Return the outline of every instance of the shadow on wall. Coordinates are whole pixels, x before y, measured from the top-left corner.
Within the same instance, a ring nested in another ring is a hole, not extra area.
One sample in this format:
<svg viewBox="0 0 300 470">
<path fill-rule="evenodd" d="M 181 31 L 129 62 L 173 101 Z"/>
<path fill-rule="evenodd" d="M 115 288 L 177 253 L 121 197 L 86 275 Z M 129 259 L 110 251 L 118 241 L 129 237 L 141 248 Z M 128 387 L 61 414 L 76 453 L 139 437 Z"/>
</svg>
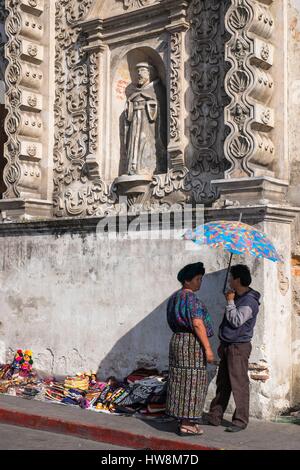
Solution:
<svg viewBox="0 0 300 470">
<path fill-rule="evenodd" d="M 168 326 L 166 318 L 166 310 L 168 299 L 167 299 L 157 307 L 146 317 L 123 336 L 117 342 L 101 362 L 98 369 L 98 377 L 102 380 L 106 380 L 109 376 L 114 375 L 120 380 L 124 379 L 129 373 L 136 369 L 141 367 L 152 368 L 156 368 L 160 371 L 168 369 L 168 353 L 169 343 L 172 333 Z M 215 335 L 212 339 L 211 343 L 217 360 L 217 349 L 219 344 L 218 335 L 218 328 L 222 318 L 226 302 L 222 292 L 226 271 L 222 270 L 209 274 L 205 275 L 201 288 L 197 295 L 206 305 L 211 315 L 213 323 Z M 210 382 L 214 378 L 216 371 L 216 366 L 209 365 L 208 369 Z"/>
</svg>

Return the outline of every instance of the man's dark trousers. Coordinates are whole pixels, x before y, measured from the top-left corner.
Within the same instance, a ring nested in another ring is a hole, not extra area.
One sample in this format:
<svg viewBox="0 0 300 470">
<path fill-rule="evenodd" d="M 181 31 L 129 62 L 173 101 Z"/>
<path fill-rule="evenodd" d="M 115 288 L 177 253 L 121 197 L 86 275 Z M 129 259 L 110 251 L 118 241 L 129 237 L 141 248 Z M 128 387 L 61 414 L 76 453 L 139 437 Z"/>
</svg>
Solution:
<svg viewBox="0 0 300 470">
<path fill-rule="evenodd" d="M 210 406 L 209 416 L 209 421 L 216 425 L 220 424 L 227 407 L 232 391 L 236 407 L 232 420 L 233 424 L 242 428 L 247 426 L 249 419 L 249 400 L 250 394 L 249 389 L 248 362 L 252 347 L 250 342 L 245 343 L 221 343 L 218 351 L 220 358 L 220 363 L 216 382 L 217 386 L 216 395 Z"/>
</svg>

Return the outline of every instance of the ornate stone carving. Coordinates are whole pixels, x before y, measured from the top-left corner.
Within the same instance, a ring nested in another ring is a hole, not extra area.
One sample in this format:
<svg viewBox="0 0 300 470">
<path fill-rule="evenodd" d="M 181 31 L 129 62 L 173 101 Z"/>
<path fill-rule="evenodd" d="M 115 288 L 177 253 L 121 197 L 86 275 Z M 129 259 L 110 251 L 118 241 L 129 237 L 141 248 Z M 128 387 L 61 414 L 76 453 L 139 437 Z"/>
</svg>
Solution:
<svg viewBox="0 0 300 470">
<path fill-rule="evenodd" d="M 38 49 L 37 45 L 34 45 L 30 44 L 29 46 L 28 44 L 27 53 L 32 57 L 36 57 L 38 53 Z"/>
<path fill-rule="evenodd" d="M 185 148 L 184 137 L 184 115 L 183 117 L 184 105 L 183 76 L 184 64 L 183 48 L 186 36 L 184 24 L 179 30 L 170 29 L 169 48 L 170 90 L 170 95 L 169 99 L 170 105 L 169 132 L 169 143 L 168 147 L 169 159 L 171 164 L 171 168 L 181 171 L 184 167 L 185 164 L 184 159 Z"/>
<path fill-rule="evenodd" d="M 287 276 L 285 271 L 285 267 L 284 263 L 278 263 L 277 266 L 278 281 L 279 285 L 279 289 L 282 295 L 284 296 L 288 293 L 290 286 L 289 278 Z"/>
<path fill-rule="evenodd" d="M 188 173 L 188 169 L 184 167 L 183 169 L 179 170 L 170 170 L 167 174 L 161 175 L 157 175 L 153 178 L 152 187 L 152 192 L 155 197 L 159 198 L 163 198 L 169 194 L 173 193 L 175 191 L 181 191 L 179 190 L 185 191 L 184 181 Z"/>
<path fill-rule="evenodd" d="M 98 93 L 99 51 L 85 52 L 85 39 L 80 33 L 80 28 L 75 26 L 78 21 L 85 18 L 93 2 L 92 0 L 87 0 L 80 2 L 69 0 L 64 0 L 56 2 L 56 55 L 55 59 L 56 81 L 55 110 L 56 125 L 54 153 L 54 214 L 59 217 L 66 216 L 103 215 L 115 200 L 114 185 L 107 186 L 100 178 L 99 173 L 89 185 L 89 170 L 86 163 L 89 156 L 96 152 L 97 148 L 98 128 Z"/>
<path fill-rule="evenodd" d="M 31 157 L 35 157 L 37 153 L 37 148 L 33 143 L 32 145 L 28 145 L 27 150 L 27 154 Z"/>
<path fill-rule="evenodd" d="M 55 216 L 75 216 L 100 214 L 113 210 L 117 211 L 116 196 L 116 185 L 106 185 L 101 178 L 101 167 L 95 156 L 97 151 L 98 133 L 97 117 L 99 106 L 99 52 L 104 50 L 103 37 L 105 31 L 100 19 L 96 21 L 84 21 L 84 15 L 78 7 L 78 1 L 63 0 L 56 3 L 56 30 L 57 34 L 56 67 L 56 92 L 55 109 L 56 125 L 54 159 L 54 194 Z M 184 45 L 183 34 L 187 27 L 186 16 L 187 2 L 183 1 L 169 7 L 175 10 L 174 19 L 171 13 L 167 28 L 169 32 L 169 64 L 172 60 L 172 84 L 170 92 L 172 107 L 172 144 L 168 149 L 173 166 L 168 173 L 156 176 L 148 191 L 141 197 L 144 207 L 163 202 L 165 197 L 184 188 L 184 181 L 187 171 L 184 165 L 184 154 L 182 115 L 177 116 L 177 102 L 181 105 L 180 113 L 183 112 L 184 97 L 180 75 L 184 69 L 184 58 L 181 50 Z M 126 4 L 129 9 L 159 2 L 131 2 Z M 93 2 L 86 2 L 86 13 Z M 81 35 L 78 21 L 83 26 Z M 161 25 L 162 35 L 165 30 L 165 25 Z M 177 49 L 177 42 L 180 46 L 180 50 Z"/>
<path fill-rule="evenodd" d="M 177 32 L 171 35 L 170 46 L 170 113 L 170 139 L 172 143 L 176 143 L 180 141 L 180 109 L 181 105 L 180 100 L 180 70 L 182 57 L 181 56 L 182 41 L 181 34 Z"/>
<path fill-rule="evenodd" d="M 227 44 L 226 51 L 226 59 L 231 63 L 231 69 L 226 76 L 225 88 L 231 100 L 225 111 L 225 120 L 230 132 L 225 142 L 225 156 L 232 165 L 225 173 L 226 178 L 252 176 L 259 176 L 263 174 L 272 174 L 275 151 L 274 146 L 268 134 L 274 127 L 274 116 L 273 109 L 269 106 L 274 90 L 274 82 L 270 72 L 272 64 L 273 46 L 268 41 L 274 30 L 274 21 L 269 6 L 264 1 L 232 0 L 231 5 L 227 13 L 225 24 L 228 30 L 232 35 Z"/>
<path fill-rule="evenodd" d="M 139 8 L 144 7 L 156 2 L 158 0 L 118 0 L 123 2 L 124 9 L 137 8 Z"/>
<path fill-rule="evenodd" d="M 225 14 L 230 4 L 230 0 L 223 1 L 193 0 L 190 6 L 189 15 L 191 23 L 190 33 L 191 67 L 191 89 L 192 95 L 190 99 L 192 106 L 190 110 L 190 122 L 191 161 L 189 167 L 190 171 L 185 180 L 185 189 L 191 192 L 192 199 L 199 203 L 211 202 L 217 198 L 217 191 L 211 187 L 210 180 L 224 177 L 226 161 L 224 154 L 223 144 L 225 137 L 225 129 L 223 113 L 224 106 L 228 100 L 223 88 L 224 76 L 226 69 L 224 57 L 225 32 L 223 27 Z M 245 42 L 241 41 L 235 44 L 237 60 L 242 61 L 246 54 L 247 48 Z M 242 24 L 243 15 L 238 15 L 235 20 Z"/>
<path fill-rule="evenodd" d="M 6 0 L 6 7 L 9 13 L 6 23 L 6 29 L 8 40 L 6 46 L 6 57 L 8 61 L 6 72 L 6 78 L 8 87 L 6 95 L 6 102 L 8 111 L 5 124 L 5 129 L 8 137 L 4 154 L 7 161 L 4 171 L 4 181 L 7 188 L 3 198 L 17 198 L 25 196 L 41 198 L 41 172 L 39 160 L 32 151 L 24 152 L 23 137 L 32 139 L 32 143 L 27 144 L 33 149 L 40 145 L 39 140 L 42 134 L 43 124 L 40 115 L 42 99 L 33 92 L 42 85 L 42 73 L 39 67 L 28 64 L 28 57 L 35 57 L 39 54 L 38 63 L 42 62 L 42 46 L 33 43 L 32 39 L 41 39 L 43 32 L 42 17 L 38 22 L 35 16 L 31 15 L 29 10 L 26 14 L 23 7 L 35 7 L 39 4 L 31 4 L 27 1 L 14 1 Z M 26 91 L 21 87 L 25 85 L 27 87 Z"/>
</svg>

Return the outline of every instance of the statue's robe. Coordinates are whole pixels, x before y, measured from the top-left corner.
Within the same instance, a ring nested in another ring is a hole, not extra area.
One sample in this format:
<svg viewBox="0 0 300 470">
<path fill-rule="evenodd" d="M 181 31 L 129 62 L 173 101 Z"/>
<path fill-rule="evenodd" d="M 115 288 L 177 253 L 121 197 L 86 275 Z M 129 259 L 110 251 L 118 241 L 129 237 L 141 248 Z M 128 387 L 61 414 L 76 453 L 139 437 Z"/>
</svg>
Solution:
<svg viewBox="0 0 300 470">
<path fill-rule="evenodd" d="M 163 86 L 159 80 L 156 80 L 143 87 L 135 87 L 133 92 L 127 100 L 126 109 L 126 127 L 125 131 L 127 160 L 127 173 L 131 175 L 152 175 L 155 173 L 164 173 L 167 167 L 166 148 L 166 118 L 165 95 Z"/>
</svg>

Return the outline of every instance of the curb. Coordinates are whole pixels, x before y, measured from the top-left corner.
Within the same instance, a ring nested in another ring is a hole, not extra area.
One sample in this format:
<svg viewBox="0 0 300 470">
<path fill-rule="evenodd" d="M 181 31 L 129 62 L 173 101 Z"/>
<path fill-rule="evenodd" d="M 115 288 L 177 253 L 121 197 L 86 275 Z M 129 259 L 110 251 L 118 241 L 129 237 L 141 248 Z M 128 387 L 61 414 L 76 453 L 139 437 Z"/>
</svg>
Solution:
<svg viewBox="0 0 300 470">
<path fill-rule="evenodd" d="M 124 447 L 128 447 L 132 449 L 163 450 L 219 450 L 221 449 L 199 444 L 194 444 L 177 440 L 165 439 L 152 436 L 140 435 L 125 431 L 113 429 L 107 427 L 83 424 L 79 424 L 74 421 L 46 417 L 36 414 L 30 414 L 13 410 L 0 409 L 0 422 L 2 423 L 19 426 L 51 432 L 70 435 L 85 439 Z"/>
</svg>

